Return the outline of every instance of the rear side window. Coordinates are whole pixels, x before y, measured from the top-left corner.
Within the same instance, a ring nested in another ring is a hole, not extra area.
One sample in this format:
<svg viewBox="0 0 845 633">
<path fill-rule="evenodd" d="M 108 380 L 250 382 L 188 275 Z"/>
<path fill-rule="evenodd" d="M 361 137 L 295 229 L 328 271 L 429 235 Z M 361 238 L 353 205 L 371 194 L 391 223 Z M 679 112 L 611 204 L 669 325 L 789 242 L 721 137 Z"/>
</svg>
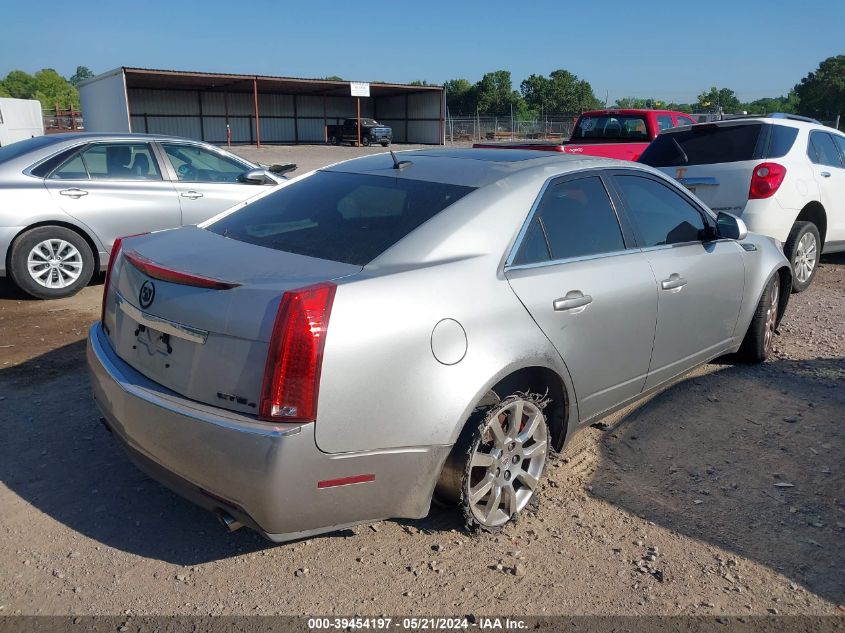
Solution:
<svg viewBox="0 0 845 633">
<path fill-rule="evenodd" d="M 33 176 L 44 178 L 50 175 L 57 167 L 63 163 L 79 149 L 78 147 L 73 147 L 57 154 L 39 164 L 31 169 L 30 172 Z M 85 173 L 82 178 L 87 178 L 87 173 Z M 84 168 L 82 170 L 84 173 Z"/>
<path fill-rule="evenodd" d="M 554 260 L 594 255 L 624 250 L 625 246 L 620 226 L 600 177 L 587 177 L 553 184 L 547 189 L 539 203 L 535 217 L 526 234 L 514 260 L 514 265 L 546 261 L 550 258 Z"/>
<path fill-rule="evenodd" d="M 763 154 L 762 149 L 758 144 L 763 124 L 753 124 L 723 126 L 709 125 L 695 126 L 689 129 L 658 136 L 646 149 L 640 157 L 639 162 L 656 167 L 711 164 L 744 161 L 760 158 Z"/>
<path fill-rule="evenodd" d="M 639 230 L 645 247 L 701 241 L 706 224 L 701 213 L 679 193 L 667 186 L 650 179 L 637 176 L 616 176 L 616 181 L 625 204 Z"/>
<path fill-rule="evenodd" d="M 790 151 L 797 137 L 798 132 L 797 128 L 780 125 L 769 125 L 770 133 L 770 137 L 768 149 L 766 157 L 771 159 L 784 157 Z"/>
<path fill-rule="evenodd" d="M 93 145 L 81 152 L 81 156 L 88 173 L 93 180 L 114 180 L 127 181 L 150 180 L 162 180 L 156 161 L 148 144 L 144 143 L 99 143 Z M 64 170 L 64 165 L 58 172 Z"/>
<path fill-rule="evenodd" d="M 838 150 L 831 136 L 824 132 L 814 131 L 810 133 L 808 148 L 808 156 L 813 163 L 829 166 L 839 167 L 843 167 Z"/>
<path fill-rule="evenodd" d="M 384 176 L 319 171 L 311 176 L 281 188 L 216 221 L 205 228 L 225 237 L 277 250 L 329 260 L 364 266 L 422 224 L 472 191 L 471 187 Z"/>
</svg>

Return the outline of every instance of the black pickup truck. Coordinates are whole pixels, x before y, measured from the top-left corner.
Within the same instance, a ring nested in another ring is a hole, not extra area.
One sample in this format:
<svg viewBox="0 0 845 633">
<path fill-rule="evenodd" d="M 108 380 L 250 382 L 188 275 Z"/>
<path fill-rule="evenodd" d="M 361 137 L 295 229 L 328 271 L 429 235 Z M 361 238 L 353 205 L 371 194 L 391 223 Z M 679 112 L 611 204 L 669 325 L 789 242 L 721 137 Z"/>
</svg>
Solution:
<svg viewBox="0 0 845 633">
<path fill-rule="evenodd" d="M 374 143 L 379 143 L 385 147 L 389 146 L 392 140 L 392 129 L 387 126 L 383 126 L 373 119 L 369 118 L 361 118 L 360 142 L 364 147 Z M 327 125 L 327 141 L 333 145 L 338 145 L 344 142 L 348 142 L 353 145 L 358 144 L 358 119 L 349 117 L 342 125 Z"/>
</svg>

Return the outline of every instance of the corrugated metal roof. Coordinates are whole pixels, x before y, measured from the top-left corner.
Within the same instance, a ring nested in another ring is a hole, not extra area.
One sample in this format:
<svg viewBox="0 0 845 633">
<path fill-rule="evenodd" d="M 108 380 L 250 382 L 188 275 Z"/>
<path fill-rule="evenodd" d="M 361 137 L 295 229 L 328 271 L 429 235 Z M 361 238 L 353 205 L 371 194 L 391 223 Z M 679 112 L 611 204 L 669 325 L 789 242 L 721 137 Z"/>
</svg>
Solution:
<svg viewBox="0 0 845 633">
<path fill-rule="evenodd" d="M 217 89 L 235 92 L 251 92 L 256 81 L 260 92 L 273 92 L 287 94 L 300 94 L 338 96 L 349 96 L 350 90 L 349 81 L 340 81 L 312 78 L 299 78 L 279 76 L 220 73 L 129 67 L 122 67 L 85 81 L 80 84 L 92 83 L 103 77 L 122 71 L 125 75 L 127 88 L 170 89 Z M 443 90 L 442 86 L 423 86 L 377 82 L 370 82 L 371 96 L 388 96 L 402 94 L 434 92 L 440 94 Z"/>
</svg>

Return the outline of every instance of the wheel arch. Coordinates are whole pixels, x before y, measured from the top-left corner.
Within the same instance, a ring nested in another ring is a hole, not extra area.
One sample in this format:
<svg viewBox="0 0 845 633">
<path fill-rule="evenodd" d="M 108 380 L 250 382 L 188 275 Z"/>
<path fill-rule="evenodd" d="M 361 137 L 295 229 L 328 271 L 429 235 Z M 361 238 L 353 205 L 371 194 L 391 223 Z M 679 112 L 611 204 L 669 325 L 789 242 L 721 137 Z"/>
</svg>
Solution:
<svg viewBox="0 0 845 633">
<path fill-rule="evenodd" d="M 797 217 L 795 221 L 806 221 L 811 222 L 815 225 L 819 232 L 821 243 L 819 246 L 820 253 L 825 243 L 827 227 L 827 215 L 824 206 L 818 201 L 811 201 L 804 206 Z"/>
</svg>

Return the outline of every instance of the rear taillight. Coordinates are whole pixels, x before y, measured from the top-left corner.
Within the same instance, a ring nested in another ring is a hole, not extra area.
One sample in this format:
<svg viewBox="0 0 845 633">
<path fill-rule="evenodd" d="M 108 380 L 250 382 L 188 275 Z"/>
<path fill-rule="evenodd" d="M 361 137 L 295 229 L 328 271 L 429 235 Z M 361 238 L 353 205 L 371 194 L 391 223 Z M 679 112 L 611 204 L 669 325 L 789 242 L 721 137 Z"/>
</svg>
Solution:
<svg viewBox="0 0 845 633">
<path fill-rule="evenodd" d="M 263 382 L 259 413 L 261 419 L 269 421 L 315 421 L 322 360 L 330 313 L 337 285 L 327 282 L 296 290 L 285 292 L 279 306 L 269 347 Z"/>
<path fill-rule="evenodd" d="M 148 233 L 141 233 L 116 238 L 113 244 L 105 276 L 103 291 L 103 296 L 101 312 L 101 323 L 105 323 L 105 316 L 108 292 L 110 287 L 111 274 L 113 266 L 121 250 L 123 240 L 147 234 Z"/>
<path fill-rule="evenodd" d="M 780 164 L 766 162 L 758 165 L 754 168 L 749 190 L 748 199 L 761 199 L 768 198 L 775 194 L 785 178 L 786 172 L 786 168 Z"/>
</svg>

